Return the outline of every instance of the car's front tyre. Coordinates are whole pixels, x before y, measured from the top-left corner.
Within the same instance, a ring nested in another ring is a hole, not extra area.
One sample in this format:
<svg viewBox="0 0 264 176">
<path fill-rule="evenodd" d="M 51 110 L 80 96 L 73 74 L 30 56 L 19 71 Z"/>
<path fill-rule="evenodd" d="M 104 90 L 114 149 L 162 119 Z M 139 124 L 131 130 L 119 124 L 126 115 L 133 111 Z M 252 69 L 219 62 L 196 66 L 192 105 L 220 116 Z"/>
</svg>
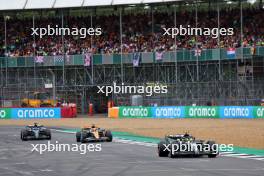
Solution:
<svg viewBox="0 0 264 176">
<path fill-rule="evenodd" d="M 27 131 L 26 130 L 22 130 L 21 133 L 21 139 L 22 141 L 26 141 L 27 139 Z"/>
<path fill-rule="evenodd" d="M 218 153 L 219 154 L 217 146 L 215 142 L 216 141 L 208 141 L 207 143 L 210 147 L 210 154 L 208 154 L 209 159 L 210 158 L 214 158 L 217 157 Z"/>
<path fill-rule="evenodd" d="M 85 143 L 85 139 L 87 138 L 88 134 L 85 132 L 81 132 L 80 135 L 80 141 L 81 143 Z"/>
<path fill-rule="evenodd" d="M 165 145 L 167 144 L 163 141 L 162 141 L 158 143 L 158 156 L 161 157 L 167 157 L 169 152 L 168 150 L 167 152 Z"/>
<path fill-rule="evenodd" d="M 112 131 L 108 130 L 105 132 L 105 137 L 106 135 L 107 139 L 106 141 L 108 142 L 112 142 L 113 137 L 111 132 Z"/>
<path fill-rule="evenodd" d="M 81 140 L 81 132 L 77 132 L 76 135 L 76 142 L 80 142 Z"/>
</svg>

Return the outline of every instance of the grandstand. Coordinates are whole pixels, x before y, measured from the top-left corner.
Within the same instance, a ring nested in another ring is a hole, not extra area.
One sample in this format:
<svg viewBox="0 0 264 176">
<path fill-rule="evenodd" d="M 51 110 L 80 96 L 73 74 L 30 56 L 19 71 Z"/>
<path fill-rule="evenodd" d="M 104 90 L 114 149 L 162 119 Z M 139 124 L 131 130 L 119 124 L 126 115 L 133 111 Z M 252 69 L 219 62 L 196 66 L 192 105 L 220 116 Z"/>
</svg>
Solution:
<svg viewBox="0 0 264 176">
<path fill-rule="evenodd" d="M 115 82 L 130 85 L 141 85 L 160 84 L 168 86 L 168 94 L 163 95 L 159 94 L 149 97 L 144 96 L 144 104 L 173 105 L 212 105 L 259 105 L 264 97 L 264 9 L 262 0 L 255 1 L 237 0 L 228 1 L 224 0 L 174 0 L 102 0 L 98 1 L 84 0 L 16 0 L 7 3 L 7 0 L 0 0 L 1 5 L 0 10 L 0 46 L 1 106 L 19 106 L 23 97 L 29 92 L 40 91 L 48 91 L 68 102 L 74 102 L 78 104 L 79 112 L 86 113 L 90 102 L 94 103 L 97 112 L 104 112 L 108 100 L 113 100 L 116 105 L 130 105 L 130 95 L 124 94 L 113 94 L 109 97 L 97 95 L 97 85 L 111 85 Z M 180 25 L 207 28 L 234 27 L 234 36 L 220 36 L 216 38 L 195 35 L 171 37 L 163 35 L 162 27 L 176 27 Z M 102 35 L 83 38 L 76 36 L 45 36 L 41 38 L 35 35 L 31 35 L 31 28 L 47 27 L 47 25 L 73 28 L 92 27 L 102 28 Z M 136 53 L 140 55 L 139 64 L 132 64 Z M 157 53 L 162 53 L 161 59 L 157 58 Z M 86 64 L 86 59 L 91 59 L 91 63 Z M 47 88 L 51 83 L 53 88 Z"/>
</svg>

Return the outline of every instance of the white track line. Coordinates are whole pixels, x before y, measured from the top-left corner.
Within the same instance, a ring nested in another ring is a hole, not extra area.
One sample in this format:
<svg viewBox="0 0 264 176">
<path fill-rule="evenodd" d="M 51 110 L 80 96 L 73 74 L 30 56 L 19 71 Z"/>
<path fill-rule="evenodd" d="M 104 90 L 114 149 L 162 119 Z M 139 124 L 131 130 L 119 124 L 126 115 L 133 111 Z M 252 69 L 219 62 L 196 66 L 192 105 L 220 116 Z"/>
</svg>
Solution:
<svg viewBox="0 0 264 176">
<path fill-rule="evenodd" d="M 239 153 L 236 153 L 232 154 L 226 154 L 222 156 L 228 156 L 226 157 L 232 156 L 236 156 L 247 155 L 249 154 Z"/>
<path fill-rule="evenodd" d="M 245 159 L 252 159 L 262 161 L 264 161 L 264 157 L 256 155 L 250 155 L 242 153 L 226 152 L 220 152 L 220 156 L 227 157 L 231 157 Z M 157 147 L 157 144 L 153 143 L 144 142 L 140 142 L 131 140 L 124 139 L 116 137 L 114 137 L 113 140 L 113 142 L 128 144 L 136 145 L 140 145 L 150 147 Z M 61 130 L 53 129 L 52 130 L 59 132 L 74 134 L 76 133 L 74 132 Z"/>
<path fill-rule="evenodd" d="M 249 158 L 252 159 L 257 160 L 264 161 L 264 158 Z"/>
<path fill-rule="evenodd" d="M 59 132 L 66 133 L 75 134 L 77 132 L 67 131 L 63 130 L 51 129 L 51 130 Z"/>
<path fill-rule="evenodd" d="M 230 154 L 234 154 L 234 152 L 220 152 L 220 155 Z"/>
</svg>

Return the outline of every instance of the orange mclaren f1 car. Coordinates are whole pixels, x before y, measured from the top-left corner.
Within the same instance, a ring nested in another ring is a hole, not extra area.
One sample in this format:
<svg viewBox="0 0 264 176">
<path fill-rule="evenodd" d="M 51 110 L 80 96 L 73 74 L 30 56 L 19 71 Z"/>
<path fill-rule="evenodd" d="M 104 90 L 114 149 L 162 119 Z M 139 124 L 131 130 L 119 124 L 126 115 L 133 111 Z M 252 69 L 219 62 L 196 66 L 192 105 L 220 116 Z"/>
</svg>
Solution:
<svg viewBox="0 0 264 176">
<path fill-rule="evenodd" d="M 93 126 L 83 127 L 80 132 L 79 130 L 76 134 L 76 141 L 79 142 L 83 143 L 86 142 L 111 142 L 113 138 L 112 134 L 110 130 L 103 129 L 95 126 L 96 125 L 91 125 Z"/>
</svg>

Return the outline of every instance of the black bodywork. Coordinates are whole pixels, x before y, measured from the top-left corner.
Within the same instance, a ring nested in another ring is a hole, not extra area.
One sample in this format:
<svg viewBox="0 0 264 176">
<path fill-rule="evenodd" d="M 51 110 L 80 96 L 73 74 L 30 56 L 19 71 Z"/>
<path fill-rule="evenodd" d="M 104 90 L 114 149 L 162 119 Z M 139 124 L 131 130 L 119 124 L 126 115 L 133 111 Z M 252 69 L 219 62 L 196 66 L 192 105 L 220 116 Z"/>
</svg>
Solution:
<svg viewBox="0 0 264 176">
<path fill-rule="evenodd" d="M 206 155 L 211 158 L 215 157 L 219 154 L 217 145 L 214 141 L 210 141 L 198 140 L 194 137 L 186 133 L 187 134 L 173 135 L 166 135 L 164 139 L 161 140 L 158 144 L 158 155 L 161 157 L 168 157 L 172 158 L 182 156 L 190 156 L 197 157 L 201 156 Z M 181 150 L 180 146 L 183 146 Z"/>
<path fill-rule="evenodd" d="M 45 139 L 50 140 L 51 138 L 51 133 L 50 129 L 48 129 L 45 127 L 41 125 L 40 126 L 36 125 L 29 125 L 24 128 L 26 129 L 22 129 L 21 132 L 21 140 L 25 141 L 26 140 L 32 140 L 37 139 L 35 140 L 41 139 Z"/>
</svg>

